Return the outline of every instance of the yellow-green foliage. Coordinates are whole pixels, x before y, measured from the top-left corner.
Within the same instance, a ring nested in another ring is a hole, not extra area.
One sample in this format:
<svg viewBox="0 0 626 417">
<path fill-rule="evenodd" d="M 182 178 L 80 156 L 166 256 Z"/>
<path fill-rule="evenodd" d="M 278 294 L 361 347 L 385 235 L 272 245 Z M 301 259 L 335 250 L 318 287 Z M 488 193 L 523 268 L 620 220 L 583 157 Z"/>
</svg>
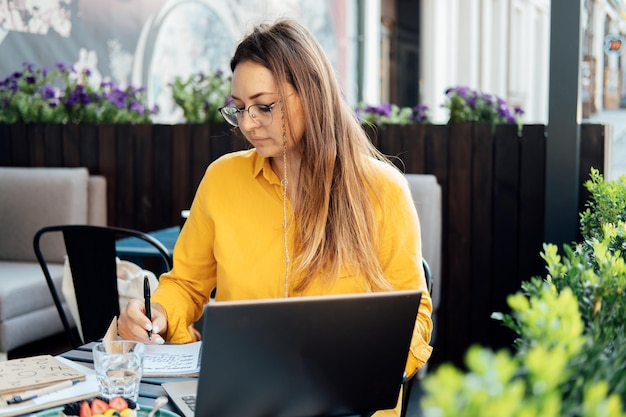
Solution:
<svg viewBox="0 0 626 417">
<path fill-rule="evenodd" d="M 591 180 L 585 184 L 591 193 L 591 200 L 581 218 L 582 242 L 574 246 L 565 245 L 561 255 L 555 245 L 545 245 L 541 255 L 546 262 L 547 277 L 534 277 L 522 284 L 522 290 L 508 298 L 511 314 L 493 314 L 517 333 L 514 356 L 505 351 L 494 353 L 488 349 L 474 346 L 466 353 L 467 374 L 446 363 L 424 379 L 425 394 L 421 404 L 427 417 L 543 416 L 568 417 L 626 416 L 623 406 L 626 400 L 626 304 L 623 300 L 626 283 L 626 265 L 624 259 L 626 236 L 626 177 L 608 184 L 592 169 Z"/>
</svg>

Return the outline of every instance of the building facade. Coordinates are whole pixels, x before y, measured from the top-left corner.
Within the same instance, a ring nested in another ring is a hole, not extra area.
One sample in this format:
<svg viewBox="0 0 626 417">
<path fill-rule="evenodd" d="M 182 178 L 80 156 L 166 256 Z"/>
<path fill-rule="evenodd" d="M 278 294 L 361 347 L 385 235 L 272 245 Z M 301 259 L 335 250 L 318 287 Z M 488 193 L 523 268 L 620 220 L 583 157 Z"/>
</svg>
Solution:
<svg viewBox="0 0 626 417">
<path fill-rule="evenodd" d="M 498 96 L 525 110 L 524 123 L 548 123 L 550 0 L 324 0 L 317 2 L 301 0 L 241 0 L 224 3 L 220 0 L 151 0 L 80 2 L 76 0 L 35 0 L 28 2 L 0 2 L 0 79 L 21 68 L 23 61 L 51 68 L 58 62 L 91 69 L 96 79 L 109 79 L 121 85 L 145 86 L 151 104 L 158 104 L 162 110 L 158 122 L 181 121 L 171 100 L 168 85 L 174 77 L 221 69 L 228 71 L 228 60 L 237 41 L 255 23 L 285 16 L 297 18 L 313 31 L 328 53 L 349 101 L 376 105 L 385 102 L 406 106 L 428 105 L 433 123 L 446 123 L 448 114 L 441 106 L 449 87 L 464 86 Z M 626 77 L 622 38 L 626 30 L 626 0 L 572 0 L 572 7 L 583 6 L 581 29 L 581 98 L 584 117 L 602 110 L 626 106 Z"/>
</svg>

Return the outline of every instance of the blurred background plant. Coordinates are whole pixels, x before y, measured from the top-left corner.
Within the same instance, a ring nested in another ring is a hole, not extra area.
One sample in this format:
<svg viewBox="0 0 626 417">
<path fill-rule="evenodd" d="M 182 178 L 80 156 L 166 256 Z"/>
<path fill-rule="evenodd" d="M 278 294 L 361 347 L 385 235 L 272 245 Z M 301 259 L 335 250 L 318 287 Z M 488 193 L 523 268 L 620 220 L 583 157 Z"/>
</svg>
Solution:
<svg viewBox="0 0 626 417">
<path fill-rule="evenodd" d="M 418 105 L 414 107 L 400 107 L 394 104 L 386 103 L 377 106 L 361 103 L 354 108 L 357 116 L 361 123 L 377 125 L 392 124 L 402 125 L 411 124 L 423 124 L 430 123 L 429 116 L 429 110 L 427 106 L 423 105 Z"/>
<path fill-rule="evenodd" d="M 445 93 L 446 98 L 443 106 L 449 110 L 449 117 L 448 124 L 464 122 L 487 123 L 494 125 L 501 124 L 516 124 L 521 127 L 522 119 L 524 112 L 520 107 L 516 106 L 511 108 L 505 100 L 494 95 L 484 93 L 462 86 L 448 88 Z"/>
<path fill-rule="evenodd" d="M 0 82 L 0 123 L 151 123 L 150 116 L 158 111 L 157 107 L 150 109 L 145 105 L 145 93 L 143 88 L 128 87 L 122 90 L 114 82 L 104 81 L 95 87 L 91 85 L 89 69 L 77 71 L 72 67 L 60 63 L 52 70 L 37 68 L 32 64 L 24 63 L 23 68 Z"/>
<path fill-rule="evenodd" d="M 227 76 L 223 71 L 219 70 L 211 73 L 197 73 L 190 75 L 187 79 L 177 76 L 171 85 L 174 102 L 182 109 L 184 118 L 187 123 L 224 122 L 224 120 L 218 109 L 223 106 L 229 103 L 231 86 L 231 76 Z"/>
<path fill-rule="evenodd" d="M 587 208 L 580 215 L 581 243 L 564 246 L 562 256 L 555 245 L 546 244 L 541 255 L 546 262 L 547 277 L 533 277 L 522 285 L 521 291 L 509 297 L 510 314 L 494 313 L 494 317 L 518 334 L 511 354 L 507 349 L 496 353 L 474 345 L 466 354 L 467 373 L 446 363 L 431 374 L 427 374 L 423 382 L 425 391 L 421 405 L 426 417 L 513 416 L 550 416 L 559 417 L 626 416 L 623 406 L 626 402 L 626 304 L 623 300 L 626 289 L 625 239 L 626 235 L 626 202 L 626 175 L 615 181 L 606 182 L 596 169 L 592 169 L 585 186 L 590 192 Z"/>
</svg>

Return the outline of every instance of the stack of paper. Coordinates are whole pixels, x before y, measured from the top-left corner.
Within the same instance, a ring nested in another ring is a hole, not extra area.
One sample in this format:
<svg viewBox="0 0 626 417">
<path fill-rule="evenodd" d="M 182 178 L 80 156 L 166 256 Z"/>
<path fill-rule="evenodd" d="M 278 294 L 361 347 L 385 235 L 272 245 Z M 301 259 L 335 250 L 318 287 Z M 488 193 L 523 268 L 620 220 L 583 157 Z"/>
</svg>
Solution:
<svg viewBox="0 0 626 417">
<path fill-rule="evenodd" d="M 81 381 L 85 379 L 85 375 L 60 361 L 50 355 L 40 355 L 29 357 L 16 359 L 0 362 L 0 399 L 4 399 L 12 394 L 27 390 L 32 390 L 68 380 L 77 380 Z"/>
<path fill-rule="evenodd" d="M 95 372 L 91 369 L 68 360 L 57 355 L 51 363 L 49 358 L 39 364 L 56 364 L 51 368 L 45 368 L 45 372 L 40 370 L 41 375 L 51 372 L 53 374 L 57 371 L 59 375 L 67 373 L 73 381 L 78 375 L 81 381 L 67 388 L 37 396 L 29 400 L 10 405 L 5 402 L 0 405 L 0 416 L 5 417 L 14 416 L 37 411 L 72 402 L 94 397 L 98 395 L 98 387 Z M 10 361 L 3 362 L 4 367 L 0 376 L 0 382 L 11 384 L 9 375 L 13 375 L 14 370 L 10 370 L 9 374 L 5 374 L 6 368 L 11 368 Z M 19 392 L 27 396 L 29 391 L 33 390 L 31 386 L 23 386 Z M 37 357 L 32 357 L 25 361 L 28 363 L 39 360 L 32 359 Z M 12 397 L 19 393 L 14 391 L 12 394 L 4 394 Z M 53 378 L 49 374 L 46 378 Z M 2 398 L 6 400 L 6 395 Z"/>
</svg>

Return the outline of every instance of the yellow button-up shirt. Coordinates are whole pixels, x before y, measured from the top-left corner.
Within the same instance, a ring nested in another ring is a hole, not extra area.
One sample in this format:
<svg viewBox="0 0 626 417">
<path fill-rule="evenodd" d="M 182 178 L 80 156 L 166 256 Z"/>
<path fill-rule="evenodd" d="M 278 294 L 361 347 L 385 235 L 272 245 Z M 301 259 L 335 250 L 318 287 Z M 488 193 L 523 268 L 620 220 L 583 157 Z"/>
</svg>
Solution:
<svg viewBox="0 0 626 417">
<path fill-rule="evenodd" d="M 284 297 L 286 284 L 283 215 L 283 192 L 280 180 L 271 168 L 269 160 L 258 155 L 254 149 L 225 155 L 209 166 L 198 188 L 187 219 L 174 248 L 174 268 L 160 277 L 160 282 L 152 298 L 153 302 L 161 304 L 168 313 L 168 328 L 166 340 L 176 343 L 185 343 L 192 340 L 187 327 L 199 318 L 212 290 L 217 287 L 215 301 Z M 379 227 L 379 261 L 386 278 L 396 290 L 419 289 L 423 291 L 406 368 L 407 375 L 411 375 L 427 362 L 432 350 L 430 346 L 432 301 L 428 293 L 421 263 L 421 243 L 419 222 L 406 180 L 400 172 L 387 164 L 374 162 L 378 171 L 376 195 L 372 195 Z M 290 273 L 287 285 L 290 296 L 298 296 L 357 293 L 366 291 L 361 277 L 342 273 L 332 285 L 316 279 L 301 292 L 294 291 L 298 278 Z M 288 237 L 293 235 L 293 223 L 288 221 Z M 286 200 L 288 216 L 292 213 L 291 203 Z"/>
</svg>

